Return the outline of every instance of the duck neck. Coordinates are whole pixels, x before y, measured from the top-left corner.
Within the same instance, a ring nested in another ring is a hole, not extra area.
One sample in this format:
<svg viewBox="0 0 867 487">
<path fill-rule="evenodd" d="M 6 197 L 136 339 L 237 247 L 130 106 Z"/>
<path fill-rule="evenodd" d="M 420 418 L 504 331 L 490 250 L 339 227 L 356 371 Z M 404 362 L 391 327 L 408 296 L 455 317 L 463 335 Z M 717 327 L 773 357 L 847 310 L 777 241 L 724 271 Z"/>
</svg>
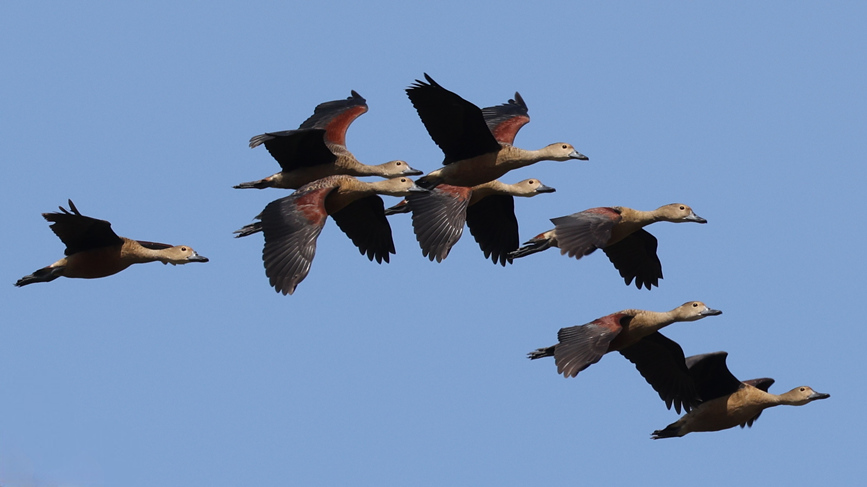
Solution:
<svg viewBox="0 0 867 487">
<path fill-rule="evenodd" d="M 144 263 L 158 261 L 166 262 L 163 251 L 155 249 L 151 249 L 144 246 L 133 240 L 128 240 L 126 244 L 123 246 L 122 255 L 122 259 L 132 263 Z"/>
<path fill-rule="evenodd" d="M 551 154 L 547 147 L 536 150 L 527 150 L 508 145 L 504 145 L 500 153 L 502 159 L 502 163 L 513 169 L 531 165 L 543 160 L 547 160 L 551 158 Z"/>
<path fill-rule="evenodd" d="M 644 211 L 623 207 L 619 207 L 622 222 L 635 225 L 639 228 L 655 222 L 660 221 L 660 218 L 656 211 Z"/>
<path fill-rule="evenodd" d="M 475 186 L 472 189 L 473 199 L 476 200 L 495 194 L 504 194 L 508 192 L 507 185 L 497 180 L 493 180 L 486 183 Z"/>
<path fill-rule="evenodd" d="M 636 312 L 634 317 L 630 324 L 630 329 L 640 328 L 644 336 L 657 331 L 675 322 L 678 318 L 674 311 L 659 312 L 653 311 L 641 310 Z"/>
</svg>

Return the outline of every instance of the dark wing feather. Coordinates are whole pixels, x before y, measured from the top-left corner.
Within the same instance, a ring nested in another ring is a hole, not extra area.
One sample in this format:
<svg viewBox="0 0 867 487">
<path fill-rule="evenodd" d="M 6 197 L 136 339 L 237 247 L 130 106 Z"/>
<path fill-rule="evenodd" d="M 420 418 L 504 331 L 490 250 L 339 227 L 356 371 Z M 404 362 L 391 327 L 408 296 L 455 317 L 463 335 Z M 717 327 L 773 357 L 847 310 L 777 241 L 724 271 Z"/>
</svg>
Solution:
<svg viewBox="0 0 867 487">
<path fill-rule="evenodd" d="M 445 154 L 444 165 L 489 153 L 498 152 L 501 148 L 500 144 L 488 128 L 481 110 L 475 105 L 465 100 L 458 95 L 440 86 L 429 76 L 425 74 L 426 82 L 418 80 L 406 90 L 407 94 L 431 137 Z"/>
<path fill-rule="evenodd" d="M 559 342 L 554 349 L 555 362 L 560 373 L 567 377 L 574 377 L 581 371 L 600 360 L 607 351 L 610 343 L 621 331 L 619 325 L 615 327 L 609 326 L 601 319 L 584 325 L 565 328 L 559 330 L 558 335 Z"/>
<path fill-rule="evenodd" d="M 138 240 L 136 242 L 146 248 L 153 250 L 162 250 L 173 247 L 172 245 L 168 244 L 154 242 Z"/>
<path fill-rule="evenodd" d="M 555 226 L 556 237 L 561 253 L 573 257 L 579 258 L 605 246 L 611 236 L 614 226 L 620 221 L 621 217 L 615 210 L 608 208 L 595 208 L 569 215 L 551 219 Z"/>
<path fill-rule="evenodd" d="M 61 212 L 43 213 L 42 216 L 51 223 L 50 228 L 66 246 L 64 254 L 68 256 L 79 252 L 122 244 L 123 240 L 114 233 L 109 222 L 81 215 L 71 200 L 68 200 L 70 211 L 60 207 Z"/>
<path fill-rule="evenodd" d="M 642 285 L 649 290 L 653 285 L 658 286 L 658 282 L 662 277 L 662 267 L 657 255 L 657 239 L 645 230 L 639 229 L 615 244 L 604 247 L 603 250 L 617 269 L 627 285 L 631 284 L 634 278 L 636 287 L 641 289 Z"/>
<path fill-rule="evenodd" d="M 704 402 L 736 392 L 743 385 L 729 370 L 726 365 L 727 352 L 720 352 L 711 353 L 691 356 L 686 359 L 686 364 L 692 377 L 701 401 Z"/>
<path fill-rule="evenodd" d="M 472 192 L 470 188 L 442 184 L 427 192 L 413 193 L 406 197 L 412 211 L 412 221 L 414 232 L 424 255 L 432 261 L 436 259 L 439 263 L 447 257 L 452 247 L 461 237 L 467 213 L 467 206 Z"/>
<path fill-rule="evenodd" d="M 297 191 L 291 195 L 271 202 L 265 208 L 259 216 L 265 240 L 263 251 L 263 260 L 267 276 L 275 290 L 284 294 L 292 294 L 297 286 L 308 274 L 316 249 L 316 241 L 325 223 L 327 215 L 324 209 L 324 199 L 335 188 L 326 187 L 303 191 Z"/>
<path fill-rule="evenodd" d="M 654 332 L 619 352 L 635 365 L 638 371 L 659 395 L 669 409 L 673 406 L 677 413 L 681 413 L 681 406 L 687 412 L 699 404 L 700 400 L 693 381 L 685 362 L 685 358 L 682 348 L 676 343 L 658 332 Z"/>
<path fill-rule="evenodd" d="M 359 248 L 360 254 L 365 254 L 372 262 L 375 258 L 378 263 L 389 262 L 389 253 L 394 254 L 395 252 L 391 229 L 384 212 L 384 203 L 378 195 L 372 195 L 353 202 L 331 215 L 338 226 L 352 241 Z"/>
<path fill-rule="evenodd" d="M 765 392 L 769 392 L 769 387 L 776 381 L 771 378 L 760 378 L 756 379 L 746 380 L 742 382 L 749 385 L 750 385 L 764 391 Z"/>
<path fill-rule="evenodd" d="M 482 114 L 489 129 L 497 141 L 512 145 L 519 130 L 530 121 L 528 113 L 528 109 L 520 94 L 516 92 L 514 99 L 510 99 L 507 103 L 490 107 L 482 108 Z"/>
<path fill-rule="evenodd" d="M 264 143 L 265 147 L 280 165 L 283 171 L 287 172 L 300 168 L 332 163 L 338 158 L 325 143 L 326 129 L 303 129 L 261 134 L 250 139 L 250 147 L 252 148 Z"/>
<path fill-rule="evenodd" d="M 514 211 L 514 198 L 509 195 L 490 195 L 480 200 L 468 208 L 466 214 L 467 224 L 474 238 L 484 253 L 486 258 L 490 257 L 495 264 L 499 262 L 503 266 L 512 262 L 512 258 L 507 254 L 518 248 L 519 244 L 518 224 Z"/>
<path fill-rule="evenodd" d="M 368 111 L 367 101 L 352 89 L 351 96 L 346 99 L 326 102 L 320 104 L 314 109 L 314 114 L 300 125 L 299 129 L 313 128 L 326 130 L 325 139 L 329 142 L 345 146 L 345 134 L 350 124 L 361 115 Z"/>
</svg>

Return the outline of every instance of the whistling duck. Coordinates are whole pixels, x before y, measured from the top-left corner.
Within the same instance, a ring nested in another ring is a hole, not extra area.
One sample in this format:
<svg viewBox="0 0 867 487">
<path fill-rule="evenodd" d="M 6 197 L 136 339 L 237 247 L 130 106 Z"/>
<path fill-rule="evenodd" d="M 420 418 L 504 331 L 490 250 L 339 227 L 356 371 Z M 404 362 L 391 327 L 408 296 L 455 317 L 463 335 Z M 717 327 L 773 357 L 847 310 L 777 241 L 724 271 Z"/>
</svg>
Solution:
<svg viewBox="0 0 867 487">
<path fill-rule="evenodd" d="M 504 266 L 513 260 L 507 254 L 519 247 L 518 224 L 514 211 L 514 196 L 529 197 L 544 193 L 554 192 L 556 190 L 543 184 L 537 179 L 529 179 L 513 184 L 504 184 L 497 180 L 475 186 L 471 188 L 441 184 L 426 193 L 417 193 L 407 197 L 407 207 L 411 207 L 413 227 L 424 256 L 440 262 L 447 257 L 453 245 L 460 239 L 465 222 L 487 258 Z M 400 204 L 394 208 L 400 210 Z"/>
<path fill-rule="evenodd" d="M 458 186 L 472 187 L 499 178 L 509 171 L 545 160 L 565 161 L 570 159 L 589 160 L 586 156 L 577 152 L 572 145 L 565 143 L 556 143 L 534 151 L 521 149 L 498 140 L 487 124 L 481 109 L 438 84 L 425 73 L 426 82 L 417 80 L 406 92 L 431 137 L 445 154 L 444 166 L 419 179 L 417 183 L 422 187 L 431 188 L 442 183 Z"/>
<path fill-rule="evenodd" d="M 351 96 L 344 100 L 338 100 L 322 103 L 315 108 L 313 115 L 300 125 L 299 129 L 263 134 L 252 137 L 249 144 L 252 149 L 264 143 L 265 147 L 281 166 L 282 171 L 264 179 L 238 184 L 235 188 L 264 188 L 271 187 L 297 189 L 303 185 L 330 175 L 372 176 L 393 177 L 419 175 L 424 173 L 411 167 L 404 161 L 396 160 L 373 166 L 361 164 L 345 146 L 345 136 L 348 126 L 359 116 L 368 110 L 366 100 L 355 91 L 351 91 Z"/>
<path fill-rule="evenodd" d="M 709 308 L 702 302 L 692 300 L 668 312 L 658 312 L 632 309 L 628 309 L 599 318 L 587 324 L 560 329 L 558 333 L 559 344 L 529 352 L 528 358 L 535 359 L 553 356 L 559 373 L 567 377 L 574 377 L 581 371 L 600 360 L 605 353 L 616 351 L 625 354 L 630 348 L 639 344 L 649 335 L 656 333 L 660 329 L 675 322 L 695 321 L 708 316 L 721 315 L 721 311 Z"/>
<path fill-rule="evenodd" d="M 504 266 L 512 260 L 507 254 L 519 247 L 518 223 L 514 213 L 514 196 L 530 197 L 555 190 L 534 179 L 528 179 L 512 185 L 507 185 L 495 180 L 470 188 L 445 184 L 440 184 L 427 193 L 417 193 L 386 211 L 386 215 L 412 211 L 414 232 L 424 255 L 439 262 L 446 258 L 452 246 L 460 239 L 465 221 L 487 258 Z M 482 109 L 482 113 L 489 130 L 500 143 L 513 144 L 515 136 L 522 126 L 529 122 L 528 107 L 517 91 L 514 99 L 509 99 L 507 103 Z"/>
<path fill-rule="evenodd" d="M 817 392 L 806 386 L 801 386 L 779 395 L 769 393 L 768 389 L 774 383 L 773 379 L 767 378 L 739 381 L 726 367 L 726 351 L 692 356 L 685 359 L 679 345 L 671 341 L 677 348 L 674 354 L 668 356 L 667 362 L 656 366 L 658 371 L 668 368 L 669 380 L 688 381 L 697 393 L 700 402 L 677 421 L 660 430 L 652 432 L 652 439 L 680 437 L 692 432 L 707 431 L 717 431 L 738 426 L 752 426 L 764 409 L 780 405 L 804 405 L 815 400 L 829 398 L 829 394 Z"/>
<path fill-rule="evenodd" d="M 264 233 L 263 262 L 271 285 L 282 294 L 293 294 L 296 287 L 308 274 L 315 252 L 316 240 L 325 223 L 327 216 L 331 216 L 339 227 L 370 260 L 389 262 L 389 253 L 395 253 L 391 230 L 384 213 L 384 204 L 378 194 L 405 196 L 415 191 L 425 191 L 408 178 L 396 178 L 373 182 L 362 182 L 351 176 L 334 175 L 309 183 L 288 196 L 271 202 L 256 218 L 260 220 L 235 231 L 237 237 L 243 237 L 260 231 Z"/>
<path fill-rule="evenodd" d="M 658 286 L 658 280 L 663 278 L 661 264 L 657 255 L 657 238 L 641 228 L 657 221 L 708 223 L 705 219 L 697 216 L 689 206 L 677 203 L 663 206 L 653 211 L 640 211 L 620 206 L 593 208 L 551 220 L 555 228 L 538 235 L 510 254 L 511 258 L 518 258 L 558 246 L 561 253 L 578 259 L 593 252 L 599 248 L 603 249 L 628 286 L 635 278 L 635 285 L 640 289 L 644 286 L 649 290 L 653 285 Z"/>
<path fill-rule="evenodd" d="M 50 228 L 66 246 L 65 257 L 18 280 L 15 285 L 20 287 L 37 282 L 49 282 L 61 276 L 71 278 L 99 278 L 116 274 L 133 264 L 159 261 L 165 264 L 177 265 L 192 262 L 208 262 L 208 259 L 198 254 L 189 246 L 173 246 L 166 244 L 135 240 L 120 237 L 114 233 L 109 222 L 81 215 L 71 200 L 68 200 L 70 211 L 60 207 L 61 212 L 43 213 L 42 216 L 51 223 Z"/>
</svg>

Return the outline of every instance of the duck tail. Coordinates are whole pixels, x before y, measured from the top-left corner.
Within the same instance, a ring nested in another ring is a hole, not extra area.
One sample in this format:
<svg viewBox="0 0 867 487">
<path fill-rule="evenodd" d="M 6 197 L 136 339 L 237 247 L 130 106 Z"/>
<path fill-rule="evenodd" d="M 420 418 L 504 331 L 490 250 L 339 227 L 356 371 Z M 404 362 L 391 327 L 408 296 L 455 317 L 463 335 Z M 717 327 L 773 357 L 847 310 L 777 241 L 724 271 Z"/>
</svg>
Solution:
<svg viewBox="0 0 867 487">
<path fill-rule="evenodd" d="M 661 430 L 657 430 L 653 431 L 651 438 L 655 440 L 656 439 L 677 437 L 682 436 L 679 432 L 680 430 L 680 425 L 676 422 L 669 425 L 665 428 Z"/>
<path fill-rule="evenodd" d="M 64 268 L 63 266 L 57 266 L 55 267 L 47 266 L 19 279 L 15 284 L 16 287 L 20 287 L 37 282 L 49 282 L 61 276 Z"/>
<path fill-rule="evenodd" d="M 528 353 L 528 358 L 532 360 L 552 356 L 554 356 L 555 346 L 552 346 L 544 348 L 540 348 Z"/>
<path fill-rule="evenodd" d="M 248 236 L 262 231 L 263 230 L 261 221 L 258 221 L 247 225 L 233 232 L 237 238 Z"/>
<path fill-rule="evenodd" d="M 268 178 L 259 180 L 248 182 L 241 183 L 237 185 L 233 186 L 233 188 L 238 189 L 262 189 L 274 186 L 272 181 Z"/>
<path fill-rule="evenodd" d="M 521 247 L 508 253 L 508 257 L 513 258 L 519 258 L 546 250 L 551 247 L 553 241 L 540 235 L 527 242 Z"/>
</svg>

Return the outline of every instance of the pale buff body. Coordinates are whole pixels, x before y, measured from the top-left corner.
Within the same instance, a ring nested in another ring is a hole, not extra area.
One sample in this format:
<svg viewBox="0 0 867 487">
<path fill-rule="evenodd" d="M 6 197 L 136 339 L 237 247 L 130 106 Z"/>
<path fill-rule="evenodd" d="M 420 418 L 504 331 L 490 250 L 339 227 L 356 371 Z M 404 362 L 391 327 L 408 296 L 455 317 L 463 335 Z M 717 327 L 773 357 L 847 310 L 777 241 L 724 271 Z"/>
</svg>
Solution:
<svg viewBox="0 0 867 487">
<path fill-rule="evenodd" d="M 485 154 L 448 164 L 426 175 L 424 179 L 436 182 L 459 186 L 471 187 L 483 184 L 499 178 L 511 170 L 527 166 L 543 160 L 565 161 L 576 157 L 577 152 L 570 144 L 560 143 L 551 144 L 539 150 L 527 150 L 518 148 L 509 144 L 502 144 L 499 151 Z"/>
<path fill-rule="evenodd" d="M 828 394 L 820 394 L 805 385 L 779 395 L 772 394 L 742 382 L 741 388 L 731 394 L 704 402 L 674 423 L 665 429 L 677 429 L 677 436 L 683 436 L 691 432 L 701 432 L 718 431 L 738 426 L 744 426 L 750 424 L 764 409 L 780 405 L 792 405 L 797 406 L 806 404 L 812 400 L 826 398 Z"/>
<path fill-rule="evenodd" d="M 188 262 L 188 258 L 195 253 L 189 246 L 176 246 L 164 249 L 148 249 L 135 240 L 122 237 L 124 243 L 119 246 L 113 246 L 78 252 L 59 260 L 47 267 L 51 268 L 64 267 L 59 275 L 70 278 L 99 278 L 116 274 L 134 264 L 160 261 L 165 264 L 183 264 Z"/>
<path fill-rule="evenodd" d="M 360 162 L 346 149 L 332 144 L 327 144 L 337 156 L 337 160 L 331 164 L 322 164 L 314 166 L 297 168 L 287 172 L 278 172 L 260 181 L 246 184 L 262 183 L 261 186 L 289 189 L 297 189 L 304 185 L 329 176 L 340 175 L 345 175 L 357 177 L 374 176 L 391 178 L 422 173 L 413 169 L 405 161 L 395 160 L 377 165 L 367 165 Z"/>
<path fill-rule="evenodd" d="M 617 351 L 629 347 L 645 337 L 675 322 L 683 322 L 699 320 L 707 315 L 703 314 L 708 308 L 701 302 L 690 302 L 669 311 L 662 312 L 643 310 L 629 309 L 618 312 L 633 317 L 623 328 L 621 332 L 613 339 L 609 346 L 608 351 Z"/>
<path fill-rule="evenodd" d="M 474 186 L 472 189 L 472 193 L 467 206 L 471 206 L 484 198 L 493 195 L 506 195 L 520 197 L 531 197 L 540 194 L 537 190 L 541 184 L 538 179 L 528 179 L 512 184 L 503 183 L 497 180 Z"/>
</svg>

